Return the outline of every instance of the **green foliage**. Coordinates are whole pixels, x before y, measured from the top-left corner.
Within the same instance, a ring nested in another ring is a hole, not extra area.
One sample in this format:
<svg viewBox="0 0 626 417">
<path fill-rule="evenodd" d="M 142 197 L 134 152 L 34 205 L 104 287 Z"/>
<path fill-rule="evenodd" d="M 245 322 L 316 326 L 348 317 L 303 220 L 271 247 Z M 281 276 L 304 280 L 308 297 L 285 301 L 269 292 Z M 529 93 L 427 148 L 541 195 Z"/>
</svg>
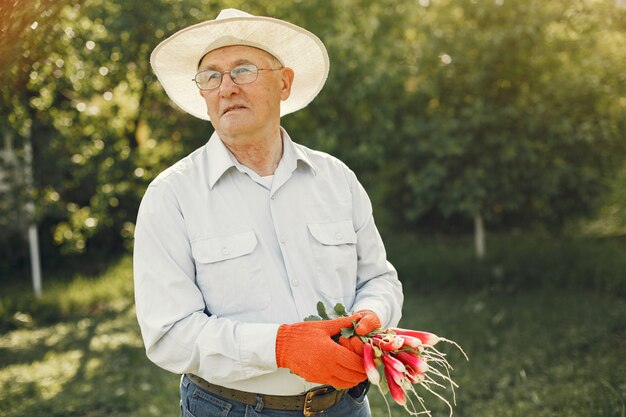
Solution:
<svg viewBox="0 0 626 417">
<path fill-rule="evenodd" d="M 604 237 L 609 236 L 626 236 L 626 199 L 626 166 L 621 171 L 617 173 L 611 185 L 611 191 L 608 196 L 604 205 L 593 218 L 581 220 L 570 225 L 570 229 L 581 231 L 586 236 Z"/>
<path fill-rule="evenodd" d="M 12 140 L 15 153 L 0 164 L 7 186 L 0 186 L 0 247 L 15 251 L 29 217 L 22 209 L 26 201 L 33 200 L 47 264 L 62 255 L 117 251 L 131 247 L 135 215 L 145 187 L 159 172 L 206 141 L 213 129 L 207 124 L 172 108 L 149 66 L 149 54 L 157 43 L 182 27 L 214 17 L 222 7 L 238 7 L 253 13 L 284 18 L 315 32 L 328 46 L 332 67 L 326 87 L 308 108 L 282 120 L 297 141 L 336 154 L 355 170 L 371 195 L 381 225 L 392 227 L 440 227 L 454 223 L 464 227 L 473 216 L 482 215 L 489 226 L 505 230 L 537 224 L 557 230 L 568 220 L 591 215 L 606 200 L 614 175 L 623 168 L 626 151 L 626 74 L 623 69 L 626 11 L 621 3 L 589 0 L 527 1 L 420 1 L 310 0 L 297 2 L 140 0 L 132 2 L 95 0 L 69 1 L 36 0 L 27 7 L 0 8 L 0 18 L 5 30 L 0 41 L 0 82 L 9 86 L 0 93 L 1 137 Z M 33 150 L 33 185 L 24 173 L 29 142 Z"/>
<path fill-rule="evenodd" d="M 567 217 L 590 214 L 606 190 L 607 180 L 624 163 L 624 107 L 619 98 L 624 95 L 624 76 L 618 51 L 626 46 L 619 19 L 625 11 L 609 4 L 600 7 L 590 2 L 496 2 L 454 1 L 434 3 L 421 13 L 420 24 L 414 26 L 416 48 L 408 58 L 417 66 L 415 94 L 407 94 L 398 129 L 403 133 L 394 152 L 399 167 L 386 180 L 392 187 L 384 200 L 394 202 L 401 221 L 418 221 L 433 211 L 446 217 L 459 213 L 469 217 L 480 214 L 493 224 L 524 225 L 536 220 L 557 230 Z"/>
<path fill-rule="evenodd" d="M 317 311 L 320 317 L 324 320 L 330 320 L 330 318 L 327 313 L 324 304 L 320 301 L 319 301 L 316 306 L 317 307 Z"/>
<path fill-rule="evenodd" d="M 345 308 L 344 304 L 337 303 L 329 313 L 326 307 L 321 301 L 318 301 L 316 305 L 318 315 L 311 315 L 304 318 L 304 321 L 312 321 L 329 320 L 340 317 L 344 317 L 349 315 Z"/>
<path fill-rule="evenodd" d="M 37 203 L 37 216 L 42 227 L 44 246 L 58 245 L 64 254 L 84 253 L 90 241 L 97 251 L 117 250 L 131 242 L 136 212 L 147 183 L 166 167 L 206 139 L 209 134 L 193 135 L 187 129 L 193 129 L 199 123 L 178 124 L 176 112 L 167 102 L 149 67 L 149 54 L 168 26 L 179 26 L 187 23 L 177 2 L 162 2 L 156 9 L 140 2 L 108 2 L 91 0 L 80 2 L 57 2 L 53 14 L 48 10 L 31 13 L 16 11 L 24 19 L 33 19 L 23 42 L 15 47 L 17 59 L 2 75 L 16 84 L 19 95 L 3 90 L 1 108 L 9 123 L 0 130 L 15 137 L 18 165 L 25 166 L 25 157 L 18 151 L 32 141 L 34 181 L 33 187 L 22 191 L 31 194 Z"/>
</svg>

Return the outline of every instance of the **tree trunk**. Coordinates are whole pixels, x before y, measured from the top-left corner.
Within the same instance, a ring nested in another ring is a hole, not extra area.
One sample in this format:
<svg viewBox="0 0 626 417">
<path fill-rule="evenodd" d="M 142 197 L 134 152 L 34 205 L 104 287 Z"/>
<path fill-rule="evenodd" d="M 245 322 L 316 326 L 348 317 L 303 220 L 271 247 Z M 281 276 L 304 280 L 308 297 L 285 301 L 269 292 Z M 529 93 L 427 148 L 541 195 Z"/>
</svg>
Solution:
<svg viewBox="0 0 626 417">
<path fill-rule="evenodd" d="M 28 233 L 33 289 L 34 293 L 37 298 L 41 298 L 42 294 L 42 281 L 40 259 L 38 236 L 35 214 L 35 203 L 30 192 L 34 185 L 33 172 L 33 152 L 31 138 L 31 132 L 29 127 L 25 135 L 24 152 L 24 164 L 25 180 L 26 186 L 29 191 L 28 198 L 25 208 L 28 222 L 29 222 Z"/>
<path fill-rule="evenodd" d="M 479 215 L 475 215 L 474 220 L 475 254 L 478 259 L 482 259 L 485 254 L 485 229 L 483 220 L 482 216 L 478 214 Z"/>
</svg>

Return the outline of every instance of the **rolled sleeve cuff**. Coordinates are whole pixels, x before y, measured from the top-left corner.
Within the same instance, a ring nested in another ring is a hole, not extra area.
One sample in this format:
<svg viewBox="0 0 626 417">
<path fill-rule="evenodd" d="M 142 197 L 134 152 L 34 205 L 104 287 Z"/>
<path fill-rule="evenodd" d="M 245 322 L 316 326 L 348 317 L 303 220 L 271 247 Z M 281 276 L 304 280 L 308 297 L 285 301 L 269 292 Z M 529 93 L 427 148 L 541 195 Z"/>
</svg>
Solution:
<svg viewBox="0 0 626 417">
<path fill-rule="evenodd" d="M 279 324 L 251 323 L 239 323 L 236 328 L 236 338 L 239 342 L 239 353 L 244 372 L 250 377 L 259 375 L 259 371 L 272 371 L 277 369 L 275 350 L 276 340 Z"/>
</svg>

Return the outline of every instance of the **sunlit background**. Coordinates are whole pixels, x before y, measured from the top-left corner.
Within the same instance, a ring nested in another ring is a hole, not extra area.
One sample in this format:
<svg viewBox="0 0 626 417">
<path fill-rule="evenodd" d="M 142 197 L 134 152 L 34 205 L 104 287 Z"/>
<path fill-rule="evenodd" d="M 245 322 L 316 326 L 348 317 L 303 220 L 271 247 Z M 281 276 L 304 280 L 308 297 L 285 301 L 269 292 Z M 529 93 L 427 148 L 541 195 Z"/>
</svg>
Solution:
<svg viewBox="0 0 626 417">
<path fill-rule="evenodd" d="M 178 411 L 177 377 L 147 362 L 134 317 L 131 255 L 137 207 L 148 184 L 159 172 L 209 140 L 213 127 L 180 111 L 171 104 L 149 66 L 149 55 L 158 42 L 185 26 L 213 18 L 227 6 L 288 20 L 317 34 L 326 44 L 331 62 L 329 81 L 313 104 L 281 121 L 296 142 L 337 155 L 354 170 L 372 199 L 376 221 L 406 290 L 404 325 L 438 332 L 463 344 L 471 359 L 467 362 L 450 352 L 459 386 L 455 416 L 626 416 L 626 300 L 626 4 L 625 0 L 301 0 L 297 1 L 119 0 L 5 0 L 0 5 L 0 416 L 128 416 L 175 415 Z M 375 417 L 387 413 L 377 392 L 369 394 Z M 435 415 L 447 415 L 447 409 L 434 405 Z"/>
</svg>

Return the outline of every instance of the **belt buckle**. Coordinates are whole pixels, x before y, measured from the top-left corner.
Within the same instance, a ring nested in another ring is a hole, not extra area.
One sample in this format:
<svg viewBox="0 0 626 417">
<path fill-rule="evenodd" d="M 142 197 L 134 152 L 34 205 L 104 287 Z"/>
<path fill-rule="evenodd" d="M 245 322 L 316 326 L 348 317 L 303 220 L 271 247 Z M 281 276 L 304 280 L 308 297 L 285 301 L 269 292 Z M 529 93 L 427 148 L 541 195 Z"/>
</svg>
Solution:
<svg viewBox="0 0 626 417">
<path fill-rule="evenodd" d="M 308 391 L 305 396 L 303 414 L 308 417 L 313 415 L 320 414 L 324 413 L 325 410 L 317 411 L 312 411 L 311 409 L 313 398 L 317 395 L 324 394 L 330 391 L 332 387 L 326 386 L 319 386 L 321 387 L 314 388 Z"/>
</svg>

